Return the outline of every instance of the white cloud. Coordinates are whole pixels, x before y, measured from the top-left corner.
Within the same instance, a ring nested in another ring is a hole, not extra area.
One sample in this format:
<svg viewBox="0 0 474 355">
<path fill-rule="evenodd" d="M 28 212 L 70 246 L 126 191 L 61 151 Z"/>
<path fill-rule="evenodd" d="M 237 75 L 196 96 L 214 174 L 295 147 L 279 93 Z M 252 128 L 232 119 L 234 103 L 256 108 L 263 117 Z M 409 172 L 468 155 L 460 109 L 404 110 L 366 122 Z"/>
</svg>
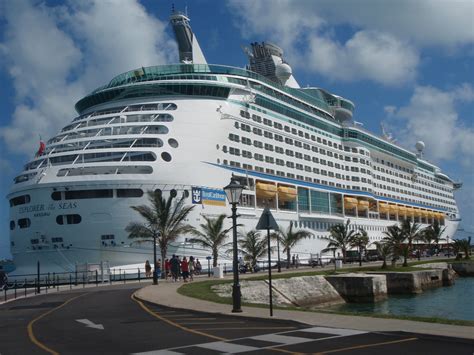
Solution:
<svg viewBox="0 0 474 355">
<path fill-rule="evenodd" d="M 324 18 L 324 5 L 310 1 L 291 2 L 287 1 L 264 1 L 252 2 L 231 0 L 230 5 L 239 20 L 238 25 L 244 35 L 254 34 L 264 36 L 282 46 L 287 52 L 288 58 L 292 65 L 323 75 L 329 79 L 349 81 L 358 80 L 369 80 L 387 85 L 397 85 L 412 81 L 415 77 L 419 59 L 417 50 L 407 42 L 385 32 L 367 29 L 356 31 L 345 41 L 336 40 L 334 33 L 335 27 Z"/>
<path fill-rule="evenodd" d="M 314 36 L 310 39 L 309 48 L 306 59 L 310 68 L 315 72 L 322 74 L 329 78 L 341 81 L 365 79 L 388 85 L 397 85 L 414 79 L 419 59 L 416 50 L 409 45 L 398 40 L 390 35 L 372 31 L 359 31 L 343 45 L 328 38 Z"/>
<path fill-rule="evenodd" d="M 417 86 L 408 105 L 396 109 L 388 119 L 393 131 L 400 142 L 408 147 L 413 147 L 416 141 L 421 140 L 426 143 L 425 151 L 427 156 L 438 161 L 443 160 L 456 160 L 471 170 L 474 162 L 474 129 L 464 124 L 468 120 L 460 120 L 457 109 L 460 102 L 474 102 L 473 87 L 469 84 L 463 84 L 447 92 L 431 86 Z"/>
<path fill-rule="evenodd" d="M 76 101 L 99 85 L 103 85 L 119 73 L 142 66 L 162 64 L 169 61 L 175 47 L 170 39 L 164 31 L 165 24 L 148 14 L 144 8 L 135 0 L 120 1 L 104 0 L 90 0 L 78 3 L 72 1 L 68 5 L 50 7 L 26 0 L 20 0 L 2 3 L 2 16 L 6 23 L 4 41 L 0 45 L 0 53 L 3 58 L 0 64 L 5 67 L 12 78 L 16 93 L 16 107 L 11 120 L 7 126 L 0 127 L 0 136 L 11 151 L 33 154 L 38 145 L 38 135 L 42 135 L 44 139 L 51 137 L 74 116 L 74 105 Z"/>
</svg>

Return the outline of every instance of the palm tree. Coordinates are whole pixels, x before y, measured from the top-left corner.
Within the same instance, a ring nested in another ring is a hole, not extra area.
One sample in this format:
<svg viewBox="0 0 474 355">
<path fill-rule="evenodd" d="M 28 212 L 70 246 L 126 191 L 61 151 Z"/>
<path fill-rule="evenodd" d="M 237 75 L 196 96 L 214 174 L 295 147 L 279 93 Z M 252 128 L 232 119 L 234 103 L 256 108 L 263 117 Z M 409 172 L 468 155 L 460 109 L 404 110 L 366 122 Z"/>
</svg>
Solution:
<svg viewBox="0 0 474 355">
<path fill-rule="evenodd" d="M 407 260 L 409 251 L 410 250 L 408 244 L 405 243 L 405 237 L 400 227 L 396 225 L 392 225 L 387 228 L 387 231 L 384 231 L 385 236 L 382 241 L 390 247 L 391 253 L 393 257 L 392 262 L 392 266 L 395 260 L 400 256 L 404 256 L 404 266 L 408 265 L 407 264 Z"/>
<path fill-rule="evenodd" d="M 239 246 L 239 251 L 244 255 L 244 260 L 250 262 L 253 269 L 257 263 L 257 259 L 265 256 L 268 252 L 267 239 L 261 237 L 260 233 L 255 230 L 245 233 L 239 233 L 240 238 L 238 242 Z"/>
<path fill-rule="evenodd" d="M 433 224 L 432 224 L 423 230 L 423 232 L 425 240 L 429 240 L 429 242 L 433 241 L 435 246 L 438 251 L 439 249 L 439 243 L 441 239 L 441 237 L 444 232 L 446 228 L 447 227 L 442 227 L 437 219 L 435 219 Z"/>
<path fill-rule="evenodd" d="M 465 253 L 464 254 L 464 259 L 469 259 L 470 257 L 471 237 L 468 237 L 468 239 L 457 239 L 453 240 L 453 244 L 452 244 L 454 251 L 456 255 L 456 260 L 462 259 L 461 258 L 461 252 Z"/>
<path fill-rule="evenodd" d="M 189 242 L 198 244 L 205 248 L 211 249 L 213 257 L 213 267 L 217 267 L 218 255 L 219 249 L 229 243 L 225 243 L 227 236 L 227 234 L 232 227 L 229 229 L 224 229 L 224 221 L 226 217 L 226 214 L 222 214 L 215 218 L 204 216 L 205 222 L 206 223 L 200 224 L 201 231 L 195 229 L 191 233 L 197 238 L 191 238 Z"/>
<path fill-rule="evenodd" d="M 362 253 L 369 243 L 369 238 L 367 233 L 364 229 L 360 228 L 358 233 L 354 234 L 354 235 L 351 239 L 349 244 L 351 248 L 357 248 L 357 249 L 359 253 L 359 266 L 362 266 Z"/>
<path fill-rule="evenodd" d="M 164 270 L 164 262 L 166 258 L 168 246 L 181 235 L 189 233 L 195 229 L 191 226 L 184 223 L 185 219 L 195 206 L 184 206 L 185 195 L 176 201 L 171 195 L 166 200 L 162 195 L 161 190 L 151 191 L 147 192 L 150 205 L 131 206 L 146 222 L 132 222 L 127 225 L 126 230 L 129 234 L 129 238 L 136 239 L 138 243 L 147 242 L 152 242 L 156 248 L 156 240 L 160 248 L 162 265 L 160 269 Z"/>
<path fill-rule="evenodd" d="M 328 242 L 326 249 L 333 249 L 331 248 L 341 249 L 343 257 L 343 261 L 345 264 L 346 256 L 346 251 L 350 246 L 351 240 L 355 237 L 356 231 L 349 228 L 350 220 L 348 219 L 345 224 L 341 223 L 333 226 L 328 229 L 330 236 L 323 238 L 329 241 Z"/>
<path fill-rule="evenodd" d="M 378 253 L 382 258 L 383 260 L 382 269 L 386 269 L 387 267 L 386 259 L 392 254 L 392 249 L 390 244 L 388 243 L 378 241 L 373 243 L 375 244 Z"/>
<path fill-rule="evenodd" d="M 401 230 L 404 237 L 405 237 L 408 248 L 406 255 L 406 257 L 403 264 L 404 267 L 408 266 L 407 261 L 408 255 L 411 249 L 412 249 L 413 241 L 420 240 L 420 239 L 422 235 L 422 231 L 420 228 L 420 224 L 413 222 L 413 223 L 408 219 L 406 219 L 402 221 L 401 226 Z"/>
<path fill-rule="evenodd" d="M 287 269 L 289 268 L 290 264 L 291 249 L 301 240 L 308 237 L 312 237 L 312 233 L 302 230 L 293 230 L 293 222 L 290 222 L 290 224 L 286 231 L 283 231 L 283 228 L 279 228 L 279 230 L 271 235 L 272 238 L 278 240 L 280 244 L 281 244 L 283 248 L 283 252 L 287 252 Z"/>
</svg>

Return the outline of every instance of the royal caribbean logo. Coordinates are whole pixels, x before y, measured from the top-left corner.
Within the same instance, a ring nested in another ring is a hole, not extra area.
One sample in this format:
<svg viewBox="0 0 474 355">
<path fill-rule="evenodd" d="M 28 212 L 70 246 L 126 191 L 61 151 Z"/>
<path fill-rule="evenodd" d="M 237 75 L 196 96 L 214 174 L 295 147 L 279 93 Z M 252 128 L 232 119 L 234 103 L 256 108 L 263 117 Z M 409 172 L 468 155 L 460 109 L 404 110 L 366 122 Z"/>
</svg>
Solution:
<svg viewBox="0 0 474 355">
<path fill-rule="evenodd" d="M 199 204 L 219 206 L 225 206 L 225 202 L 226 198 L 224 191 L 222 190 L 206 188 L 196 187 L 192 187 L 192 204 Z"/>
</svg>

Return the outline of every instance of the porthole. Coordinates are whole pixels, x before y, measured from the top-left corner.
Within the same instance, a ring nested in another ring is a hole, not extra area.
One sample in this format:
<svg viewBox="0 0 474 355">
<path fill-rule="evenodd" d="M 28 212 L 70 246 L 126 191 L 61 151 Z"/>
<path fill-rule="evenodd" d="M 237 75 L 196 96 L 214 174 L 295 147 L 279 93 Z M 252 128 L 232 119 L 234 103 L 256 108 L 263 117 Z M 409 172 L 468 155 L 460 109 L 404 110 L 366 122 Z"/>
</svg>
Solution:
<svg viewBox="0 0 474 355">
<path fill-rule="evenodd" d="M 219 144 L 216 144 L 216 148 L 218 151 L 220 147 Z"/>
<path fill-rule="evenodd" d="M 177 191 L 175 189 L 171 189 L 173 190 L 170 190 L 170 195 L 173 199 L 174 198 L 177 196 Z"/>
<path fill-rule="evenodd" d="M 13 221 L 10 221 L 10 230 L 14 230 L 15 228 L 15 221 L 11 220 Z"/>
<path fill-rule="evenodd" d="M 179 145 L 177 140 L 173 138 L 171 138 L 168 140 L 168 144 L 173 148 L 177 148 Z"/>
<path fill-rule="evenodd" d="M 189 191 L 188 190 L 184 190 L 183 193 L 184 197 L 187 198 L 189 197 Z"/>
<path fill-rule="evenodd" d="M 157 195 L 161 196 L 162 194 L 162 190 L 160 189 L 155 189 L 155 192 L 154 190 L 155 195 Z"/>
<path fill-rule="evenodd" d="M 161 156 L 164 161 L 166 162 L 170 162 L 172 158 L 170 154 L 167 152 L 162 152 Z"/>
<path fill-rule="evenodd" d="M 56 191 L 51 194 L 51 198 L 56 201 L 61 200 L 61 193 L 60 191 Z"/>
</svg>

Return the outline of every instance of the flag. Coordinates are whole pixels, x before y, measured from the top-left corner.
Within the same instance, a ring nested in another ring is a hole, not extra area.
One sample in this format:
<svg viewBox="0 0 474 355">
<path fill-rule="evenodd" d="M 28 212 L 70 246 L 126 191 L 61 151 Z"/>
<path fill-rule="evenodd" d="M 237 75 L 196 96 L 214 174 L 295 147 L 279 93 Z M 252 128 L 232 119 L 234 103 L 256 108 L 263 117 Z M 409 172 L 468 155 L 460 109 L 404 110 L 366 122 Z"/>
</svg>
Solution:
<svg viewBox="0 0 474 355">
<path fill-rule="evenodd" d="M 36 151 L 35 157 L 39 157 L 39 156 L 43 155 L 46 146 L 44 142 L 41 138 L 40 136 L 40 138 L 39 147 L 37 153 Z"/>
</svg>

